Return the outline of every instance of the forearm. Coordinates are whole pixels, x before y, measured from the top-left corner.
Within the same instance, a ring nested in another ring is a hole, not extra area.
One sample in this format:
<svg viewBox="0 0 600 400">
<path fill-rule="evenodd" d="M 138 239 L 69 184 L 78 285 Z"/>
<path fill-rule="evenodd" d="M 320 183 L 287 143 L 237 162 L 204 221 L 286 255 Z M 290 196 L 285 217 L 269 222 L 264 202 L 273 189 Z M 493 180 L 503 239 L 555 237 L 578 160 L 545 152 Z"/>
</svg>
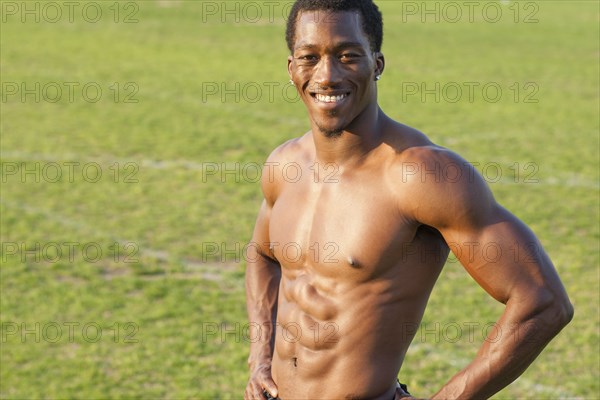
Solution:
<svg viewBox="0 0 600 400">
<path fill-rule="evenodd" d="M 524 313 L 522 304 L 508 304 L 502 317 L 490 331 L 484 343 L 473 362 L 451 379 L 432 399 L 487 399 L 509 384 L 522 374 L 554 336 L 569 322 L 572 311 L 563 305 L 555 303 L 551 303 L 528 315 Z"/>
<path fill-rule="evenodd" d="M 281 275 L 280 265 L 275 261 L 265 256 L 257 255 L 254 260 L 248 262 L 246 273 L 246 300 L 249 323 L 250 353 L 248 363 L 251 368 L 255 365 L 272 358 L 275 333 L 275 326 L 277 311 L 277 303 L 279 286 Z"/>
</svg>

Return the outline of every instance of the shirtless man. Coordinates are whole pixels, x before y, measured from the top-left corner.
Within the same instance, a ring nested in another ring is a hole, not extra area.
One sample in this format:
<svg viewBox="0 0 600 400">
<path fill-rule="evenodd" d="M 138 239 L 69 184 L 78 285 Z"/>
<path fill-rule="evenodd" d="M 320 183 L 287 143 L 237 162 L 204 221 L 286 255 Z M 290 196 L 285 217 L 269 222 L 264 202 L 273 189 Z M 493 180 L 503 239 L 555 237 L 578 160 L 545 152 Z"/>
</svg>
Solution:
<svg viewBox="0 0 600 400">
<path fill-rule="evenodd" d="M 497 203 L 483 179 L 469 164 L 453 152 L 433 144 L 423 133 L 388 118 L 377 104 L 377 82 L 384 71 L 384 58 L 380 51 L 382 35 L 381 13 L 370 0 L 297 0 L 289 16 L 287 38 L 291 53 L 288 59 L 288 73 L 305 105 L 311 122 L 311 131 L 278 147 L 270 156 L 262 178 L 263 199 L 247 256 L 246 289 L 251 341 L 249 361 L 250 375 L 244 399 L 395 399 L 412 397 L 395 381 L 407 350 L 423 314 L 432 289 L 451 249 L 474 280 L 506 308 L 494 327 L 473 361 L 431 396 L 436 399 L 486 399 L 516 379 L 572 317 L 573 308 L 552 264 L 531 230 Z M 481 250 L 492 245 L 500 250 L 492 260 Z"/>
</svg>

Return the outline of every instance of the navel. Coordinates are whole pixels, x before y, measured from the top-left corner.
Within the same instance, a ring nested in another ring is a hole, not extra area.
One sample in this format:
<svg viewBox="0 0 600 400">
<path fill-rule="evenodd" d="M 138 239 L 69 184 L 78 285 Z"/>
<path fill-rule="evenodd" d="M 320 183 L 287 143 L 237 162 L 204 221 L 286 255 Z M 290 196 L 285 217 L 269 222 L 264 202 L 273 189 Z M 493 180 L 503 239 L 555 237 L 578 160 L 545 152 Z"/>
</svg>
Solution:
<svg viewBox="0 0 600 400">
<path fill-rule="evenodd" d="M 358 262 L 354 260 L 351 256 L 348 256 L 347 261 L 350 266 L 354 268 L 359 268 Z"/>
</svg>

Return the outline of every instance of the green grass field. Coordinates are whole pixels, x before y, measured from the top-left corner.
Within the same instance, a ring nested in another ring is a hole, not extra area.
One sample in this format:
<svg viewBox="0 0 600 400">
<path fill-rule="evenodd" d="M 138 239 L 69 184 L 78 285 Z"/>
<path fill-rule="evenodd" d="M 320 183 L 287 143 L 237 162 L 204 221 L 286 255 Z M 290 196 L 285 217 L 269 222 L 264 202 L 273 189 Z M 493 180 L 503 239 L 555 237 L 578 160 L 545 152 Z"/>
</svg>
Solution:
<svg viewBox="0 0 600 400">
<path fill-rule="evenodd" d="M 248 352 L 241 249 L 249 239 L 262 195 L 254 175 L 274 146 L 309 129 L 304 108 L 287 85 L 283 13 L 290 3 L 171 1 L 74 2 L 71 16 L 65 2 L 3 1 L 0 46 L 2 91 L 1 114 L 1 348 L 0 397 L 4 399 L 67 398 L 94 399 L 112 398 L 241 399 L 247 378 L 246 361 Z M 599 332 L 599 5 L 596 1 L 476 2 L 472 16 L 462 2 L 454 2 L 462 18 L 445 2 L 427 2 L 434 15 L 424 14 L 424 2 L 379 1 L 384 17 L 386 69 L 379 84 L 381 107 L 393 118 L 424 131 L 435 142 L 458 152 L 482 171 L 499 201 L 532 227 L 551 256 L 576 308 L 575 319 L 548 347 L 521 378 L 494 397 L 498 399 L 600 399 Z M 416 396 L 430 396 L 473 357 L 482 340 L 482 332 L 502 311 L 451 257 L 438 282 L 421 327 L 399 375 Z"/>
</svg>

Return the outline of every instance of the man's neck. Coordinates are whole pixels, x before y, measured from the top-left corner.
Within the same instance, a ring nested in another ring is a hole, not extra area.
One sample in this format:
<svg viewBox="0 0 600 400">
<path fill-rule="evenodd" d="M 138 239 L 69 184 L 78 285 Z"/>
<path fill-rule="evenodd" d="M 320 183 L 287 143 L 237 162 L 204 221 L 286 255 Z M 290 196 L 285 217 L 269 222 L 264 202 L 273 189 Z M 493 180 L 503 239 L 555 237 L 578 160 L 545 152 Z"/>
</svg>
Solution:
<svg viewBox="0 0 600 400">
<path fill-rule="evenodd" d="M 372 109 L 368 109 L 353 122 L 350 127 L 334 137 L 328 137 L 315 126 L 312 129 L 317 161 L 324 164 L 333 163 L 338 165 L 342 165 L 363 159 L 365 155 L 378 146 L 383 141 L 383 126 L 387 118 L 376 103 Z"/>
</svg>

